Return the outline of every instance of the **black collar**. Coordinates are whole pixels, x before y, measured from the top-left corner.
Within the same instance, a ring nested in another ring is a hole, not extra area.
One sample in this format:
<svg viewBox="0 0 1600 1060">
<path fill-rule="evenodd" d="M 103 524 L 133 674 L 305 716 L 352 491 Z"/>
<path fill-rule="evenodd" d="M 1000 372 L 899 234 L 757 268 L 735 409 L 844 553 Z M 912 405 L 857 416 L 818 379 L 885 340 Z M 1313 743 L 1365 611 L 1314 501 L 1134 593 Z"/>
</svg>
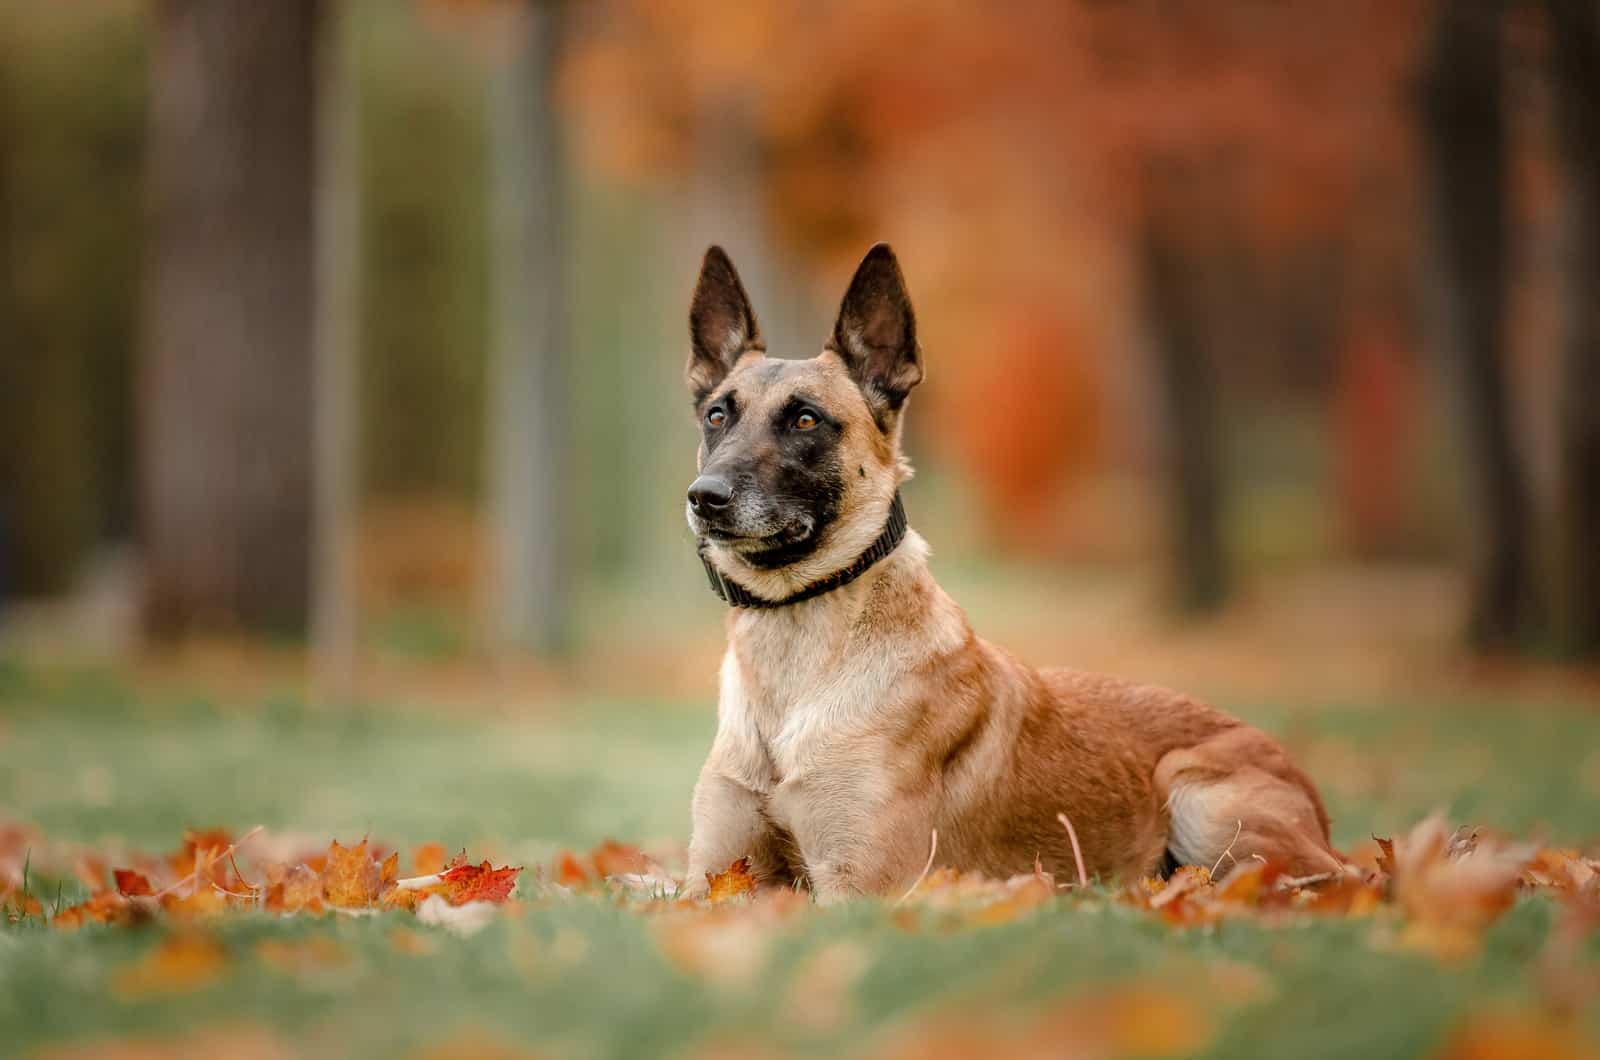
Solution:
<svg viewBox="0 0 1600 1060">
<path fill-rule="evenodd" d="M 759 609 L 780 607 L 810 599 L 846 585 L 864 573 L 877 562 L 890 554 L 901 543 L 907 529 L 907 519 L 902 500 L 898 492 L 894 498 L 886 525 L 872 545 L 847 567 L 808 585 L 788 597 L 774 601 L 754 595 L 719 571 L 706 556 L 703 541 L 700 548 L 700 555 L 714 593 L 733 607 Z"/>
</svg>

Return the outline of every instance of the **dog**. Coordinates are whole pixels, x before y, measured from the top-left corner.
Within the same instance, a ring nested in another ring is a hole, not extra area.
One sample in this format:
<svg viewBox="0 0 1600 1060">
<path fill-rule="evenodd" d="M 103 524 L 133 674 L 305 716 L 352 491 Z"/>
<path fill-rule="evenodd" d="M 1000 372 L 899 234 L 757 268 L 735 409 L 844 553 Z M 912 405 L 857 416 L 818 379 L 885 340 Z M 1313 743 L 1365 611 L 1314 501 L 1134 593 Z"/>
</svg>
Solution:
<svg viewBox="0 0 1600 1060">
<path fill-rule="evenodd" d="M 1039 866 L 1053 874 L 1076 872 L 1076 845 L 1089 875 L 1129 881 L 1189 864 L 1225 871 L 1259 856 L 1298 876 L 1343 871 L 1344 863 L 1330 845 L 1328 817 L 1316 787 L 1271 736 L 1177 692 L 1066 669 L 1033 669 L 975 635 L 965 615 L 930 574 L 926 541 L 907 526 L 899 491 L 912 473 L 900 445 L 908 397 L 925 373 L 912 306 L 895 253 L 878 243 L 858 265 L 823 351 L 806 361 L 769 358 L 749 299 L 729 256 L 715 245 L 707 251 L 692 300 L 686 380 L 701 427 L 696 476 L 688 490 L 686 514 L 713 590 L 729 604 L 715 738 L 692 795 L 688 892 L 705 893 L 709 875 L 744 857 L 759 882 L 809 887 L 819 902 L 902 893 L 934 862 L 1003 879 Z"/>
</svg>

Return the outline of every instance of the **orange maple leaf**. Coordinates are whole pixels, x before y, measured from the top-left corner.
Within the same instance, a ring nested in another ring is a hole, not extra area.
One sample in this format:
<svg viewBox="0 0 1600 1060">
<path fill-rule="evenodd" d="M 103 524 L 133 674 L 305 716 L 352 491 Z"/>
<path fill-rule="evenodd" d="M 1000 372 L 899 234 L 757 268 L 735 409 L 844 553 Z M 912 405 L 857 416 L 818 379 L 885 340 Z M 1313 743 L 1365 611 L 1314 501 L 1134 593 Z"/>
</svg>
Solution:
<svg viewBox="0 0 1600 1060">
<path fill-rule="evenodd" d="M 322 875 L 323 896 L 331 905 L 347 908 L 366 908 L 375 903 L 380 896 L 382 879 L 379 867 L 370 854 L 366 838 L 352 848 L 342 847 L 337 840 L 332 841 L 327 854 L 326 867 Z"/>
<path fill-rule="evenodd" d="M 742 857 L 731 864 L 725 872 L 715 874 L 708 872 L 706 875 L 709 886 L 707 897 L 713 903 L 725 902 L 755 892 L 756 880 L 749 870 L 750 866 L 748 857 Z"/>
<path fill-rule="evenodd" d="M 149 896 L 153 895 L 154 891 L 147 877 L 137 871 L 126 869 L 114 869 L 113 874 L 115 879 L 117 891 L 122 895 L 130 897 Z"/>
<path fill-rule="evenodd" d="M 263 903 L 268 910 L 281 913 L 293 913 L 303 911 L 314 913 L 323 913 L 323 883 L 320 874 L 307 865 L 301 864 L 291 868 L 281 865 L 268 866 L 266 870 L 266 883 Z"/>
<path fill-rule="evenodd" d="M 104 890 L 93 895 L 82 903 L 62 910 L 52 918 L 52 926 L 62 930 L 75 930 L 87 923 L 130 923 L 143 913 L 116 891 Z"/>
</svg>

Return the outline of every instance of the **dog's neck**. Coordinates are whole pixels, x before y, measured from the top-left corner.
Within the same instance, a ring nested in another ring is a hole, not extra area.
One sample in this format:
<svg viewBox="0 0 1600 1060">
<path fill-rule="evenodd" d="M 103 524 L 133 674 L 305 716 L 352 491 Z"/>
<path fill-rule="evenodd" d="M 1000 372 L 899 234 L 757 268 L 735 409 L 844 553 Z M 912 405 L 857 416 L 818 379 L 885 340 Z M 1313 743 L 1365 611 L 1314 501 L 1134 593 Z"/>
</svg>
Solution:
<svg viewBox="0 0 1600 1060">
<path fill-rule="evenodd" d="M 729 609 L 727 623 L 729 650 L 724 660 L 721 695 L 723 713 L 749 721 L 781 768 L 789 753 L 816 726 L 851 725 L 851 719 L 883 709 L 906 675 L 928 665 L 934 658 L 959 649 L 972 635 L 964 614 L 937 585 L 927 564 L 927 543 L 913 529 L 892 553 L 861 577 L 835 591 L 792 606 L 773 609 Z M 887 625 L 871 616 L 896 615 L 896 621 Z"/>
</svg>

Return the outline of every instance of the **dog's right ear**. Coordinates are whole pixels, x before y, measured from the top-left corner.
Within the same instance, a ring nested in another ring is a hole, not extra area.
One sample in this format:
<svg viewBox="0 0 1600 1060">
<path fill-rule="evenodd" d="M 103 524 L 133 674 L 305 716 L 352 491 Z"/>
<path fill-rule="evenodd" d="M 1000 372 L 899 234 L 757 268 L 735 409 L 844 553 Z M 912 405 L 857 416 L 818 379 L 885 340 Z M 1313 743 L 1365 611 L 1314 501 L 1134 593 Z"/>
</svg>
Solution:
<svg viewBox="0 0 1600 1060">
<path fill-rule="evenodd" d="M 706 252 L 690 309 L 691 352 L 686 370 L 688 388 L 697 407 L 719 385 L 744 353 L 764 348 L 748 296 L 729 257 L 720 246 L 713 245 Z"/>
</svg>

